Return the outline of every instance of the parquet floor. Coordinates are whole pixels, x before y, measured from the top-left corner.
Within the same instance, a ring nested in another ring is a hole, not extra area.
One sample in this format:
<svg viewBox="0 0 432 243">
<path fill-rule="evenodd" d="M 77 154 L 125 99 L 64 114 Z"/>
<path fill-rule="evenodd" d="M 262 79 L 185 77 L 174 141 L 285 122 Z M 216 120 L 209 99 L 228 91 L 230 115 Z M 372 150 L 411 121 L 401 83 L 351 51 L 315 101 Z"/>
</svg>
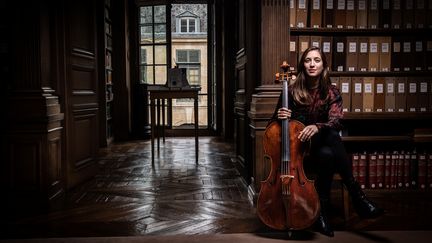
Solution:
<svg viewBox="0 0 432 243">
<path fill-rule="evenodd" d="M 248 198 L 247 187 L 243 182 L 233 160 L 235 153 L 234 145 L 215 137 L 200 137 L 199 162 L 195 163 L 194 138 L 167 138 L 153 164 L 151 162 L 150 141 L 133 141 L 115 144 L 102 151 L 99 161 L 100 169 L 96 177 L 68 193 L 65 204 L 61 209 L 48 213 L 17 218 L 7 222 L 1 220 L 1 238 L 70 237 L 156 235 L 273 232 L 260 222 L 256 215 L 254 206 Z M 355 214 L 349 222 L 343 222 L 341 212 L 341 204 L 336 191 L 334 198 L 334 216 L 332 222 L 337 230 L 432 230 L 430 219 L 432 215 L 431 208 L 432 204 L 430 194 L 406 193 L 370 193 L 371 197 L 386 208 L 388 213 L 380 219 L 359 221 Z"/>
</svg>

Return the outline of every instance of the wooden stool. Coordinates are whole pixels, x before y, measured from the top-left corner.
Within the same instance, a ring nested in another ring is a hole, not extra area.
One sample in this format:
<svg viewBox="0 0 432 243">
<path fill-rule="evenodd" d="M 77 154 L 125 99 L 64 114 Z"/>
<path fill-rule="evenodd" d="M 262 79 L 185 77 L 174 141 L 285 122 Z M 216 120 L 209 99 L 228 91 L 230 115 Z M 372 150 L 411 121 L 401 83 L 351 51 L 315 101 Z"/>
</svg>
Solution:
<svg viewBox="0 0 432 243">
<path fill-rule="evenodd" d="M 345 222 L 347 222 L 349 218 L 349 200 L 349 195 L 348 191 L 345 186 L 342 182 L 342 179 L 339 174 L 334 174 L 333 179 L 335 181 L 339 181 L 341 184 L 342 201 L 343 205 L 344 217 Z"/>
<path fill-rule="evenodd" d="M 341 196 L 343 208 L 343 218 L 345 222 L 348 222 L 349 216 L 350 202 L 349 193 L 342 181 L 342 179 L 339 174 L 335 173 L 333 177 L 333 181 L 339 182 L 341 185 Z M 315 175 L 313 174 L 307 174 L 309 175 L 308 178 L 314 178 Z"/>
<path fill-rule="evenodd" d="M 341 186 L 341 192 L 343 208 L 343 217 L 345 222 L 347 222 L 349 218 L 349 210 L 350 202 L 349 195 L 348 191 L 342 182 L 342 180 L 341 176 L 337 173 L 336 172 L 333 176 L 333 181 L 337 181 L 340 182 Z M 308 172 L 307 177 L 310 178 L 316 178 L 316 174 L 315 174 L 312 172 Z M 304 164 L 309 158 L 310 160 L 310 156 L 305 156 L 304 159 Z"/>
</svg>

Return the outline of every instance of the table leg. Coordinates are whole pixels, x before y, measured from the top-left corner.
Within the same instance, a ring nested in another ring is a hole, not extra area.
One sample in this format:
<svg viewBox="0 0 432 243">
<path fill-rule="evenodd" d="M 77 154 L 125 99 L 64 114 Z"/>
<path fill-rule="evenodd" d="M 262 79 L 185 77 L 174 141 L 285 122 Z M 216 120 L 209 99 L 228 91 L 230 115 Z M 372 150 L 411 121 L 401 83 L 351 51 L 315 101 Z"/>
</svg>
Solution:
<svg viewBox="0 0 432 243">
<path fill-rule="evenodd" d="M 165 99 L 162 99 L 162 133 L 163 143 L 165 143 Z"/>
<path fill-rule="evenodd" d="M 159 155 L 160 152 L 160 99 L 157 99 L 157 149 Z"/>
<path fill-rule="evenodd" d="M 151 107 L 150 106 L 151 112 L 151 151 L 152 163 L 154 163 L 154 145 L 155 127 L 155 103 L 154 105 L 155 100 L 154 99 L 150 99 Z"/>
<path fill-rule="evenodd" d="M 196 163 L 198 163 L 198 96 L 196 96 L 194 100 L 194 110 L 195 134 L 195 149 Z"/>
</svg>

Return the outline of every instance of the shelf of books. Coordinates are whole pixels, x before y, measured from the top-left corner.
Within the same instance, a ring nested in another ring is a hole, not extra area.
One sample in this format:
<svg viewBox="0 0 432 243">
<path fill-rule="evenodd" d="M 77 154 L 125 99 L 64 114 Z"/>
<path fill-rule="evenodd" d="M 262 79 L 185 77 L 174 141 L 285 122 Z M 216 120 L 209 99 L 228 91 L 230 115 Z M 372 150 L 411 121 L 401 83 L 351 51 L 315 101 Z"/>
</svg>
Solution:
<svg viewBox="0 0 432 243">
<path fill-rule="evenodd" d="M 108 145 L 112 142 L 113 138 L 113 102 L 114 98 L 113 87 L 113 79 L 112 56 L 112 50 L 113 52 L 112 43 L 112 27 L 111 4 L 111 0 L 105 0 L 104 9 L 104 37 L 105 43 L 104 47 L 105 57 L 105 101 L 106 105 L 105 109 L 106 141 L 106 145 Z"/>
<path fill-rule="evenodd" d="M 414 188 L 420 190 L 432 189 L 432 124 L 432 1 L 416 0 L 290 0 L 290 24 L 289 63 L 294 73 L 300 57 L 309 46 L 319 46 L 325 54 L 330 68 L 331 82 L 338 87 L 342 97 L 344 113 L 342 139 L 346 143 L 353 160 L 353 171 L 364 188 L 410 190 Z"/>
<path fill-rule="evenodd" d="M 362 188 L 375 189 L 386 189 L 403 190 L 407 189 L 428 190 L 432 190 L 432 153 L 428 152 L 406 151 L 381 151 L 377 152 L 365 152 L 352 154 L 352 165 L 354 177 L 358 180 Z"/>
<path fill-rule="evenodd" d="M 385 112 L 387 117 L 393 117 L 388 112 L 415 112 L 432 112 L 432 57 L 432 26 L 432 1 L 412 0 L 292 0 L 290 6 L 290 53 L 288 62 L 294 70 L 297 62 L 304 51 L 310 46 L 317 46 L 321 47 L 326 56 L 330 68 L 332 81 L 341 91 L 344 101 L 344 112 Z"/>
<path fill-rule="evenodd" d="M 423 120 L 428 119 L 426 120 L 432 119 L 432 113 L 431 111 L 425 112 L 387 112 L 383 111 L 385 112 L 345 112 L 344 115 L 344 120 L 356 120 L 361 119 L 366 120 L 364 119 L 373 120 L 399 120 L 403 119 L 408 120 Z"/>
</svg>

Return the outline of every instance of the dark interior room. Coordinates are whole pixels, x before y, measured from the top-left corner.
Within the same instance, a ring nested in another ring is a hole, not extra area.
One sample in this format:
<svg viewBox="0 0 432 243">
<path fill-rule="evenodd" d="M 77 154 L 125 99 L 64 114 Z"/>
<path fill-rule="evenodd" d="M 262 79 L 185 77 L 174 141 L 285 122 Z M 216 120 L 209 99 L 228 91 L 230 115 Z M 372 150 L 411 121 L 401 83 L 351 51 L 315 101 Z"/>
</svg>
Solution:
<svg viewBox="0 0 432 243">
<path fill-rule="evenodd" d="M 6 118 L 1 126 L 1 157 L 0 242 L 279 242 L 283 240 L 328 242 L 334 240 L 341 242 L 426 242 L 432 235 L 432 2 L 423 0 L 77 0 L 42 0 L 38 1 L 1 1 L 0 6 L 0 73 L 4 87 L 1 104 Z M 315 142 L 330 131 L 336 131 L 331 139 L 328 185 L 329 195 L 324 196 L 324 170 L 319 166 L 327 157 L 314 154 Z M 380 213 L 363 215 L 359 200 L 373 211 L 375 206 Z M 296 220 L 305 220 L 299 208 L 311 216 L 304 225 L 295 226 Z M 304 197 L 294 189 L 305 190 L 307 183 L 313 195 Z M 294 111 L 282 119 L 281 108 L 288 105 Z M 309 173 L 308 163 L 318 167 L 318 171 Z M 312 89 L 307 82 L 314 82 L 318 85 Z M 326 104 L 311 103 L 314 98 Z M 315 202 L 312 208 L 304 199 Z M 337 151 L 333 144 L 342 145 Z M 337 167 L 342 160 L 345 167 Z"/>
</svg>

